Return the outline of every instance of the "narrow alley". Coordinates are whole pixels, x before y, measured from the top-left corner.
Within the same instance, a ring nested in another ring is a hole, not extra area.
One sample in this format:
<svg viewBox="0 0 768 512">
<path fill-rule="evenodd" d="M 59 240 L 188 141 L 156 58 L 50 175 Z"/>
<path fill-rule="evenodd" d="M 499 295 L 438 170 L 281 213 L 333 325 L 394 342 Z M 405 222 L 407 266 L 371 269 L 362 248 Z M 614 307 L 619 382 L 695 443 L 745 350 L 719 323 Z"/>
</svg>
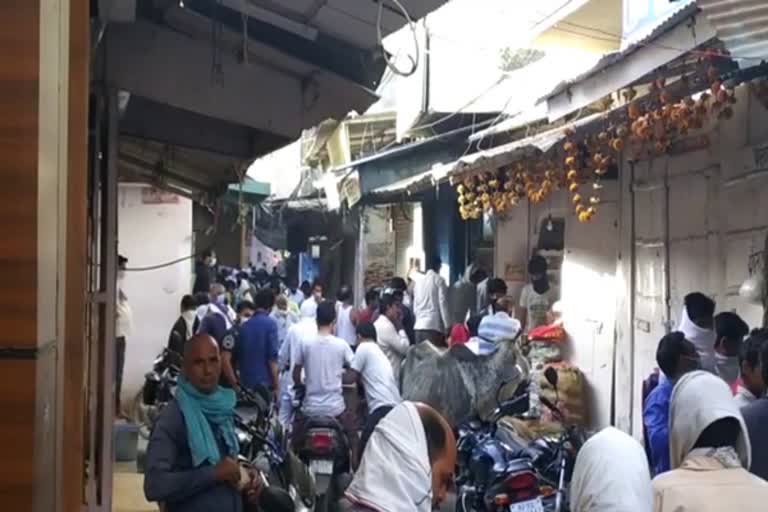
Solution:
<svg viewBox="0 0 768 512">
<path fill-rule="evenodd" d="M 5 233 L 0 270 L 6 289 L 0 344 L 0 434 L 10 442 L 0 465 L 0 503 L 7 510 L 79 512 L 449 512 L 762 512 L 768 490 L 768 210 L 768 4 L 751 0 L 420 0 L 36 0 L 4 4 L 6 67 L 1 79 Z"/>
</svg>

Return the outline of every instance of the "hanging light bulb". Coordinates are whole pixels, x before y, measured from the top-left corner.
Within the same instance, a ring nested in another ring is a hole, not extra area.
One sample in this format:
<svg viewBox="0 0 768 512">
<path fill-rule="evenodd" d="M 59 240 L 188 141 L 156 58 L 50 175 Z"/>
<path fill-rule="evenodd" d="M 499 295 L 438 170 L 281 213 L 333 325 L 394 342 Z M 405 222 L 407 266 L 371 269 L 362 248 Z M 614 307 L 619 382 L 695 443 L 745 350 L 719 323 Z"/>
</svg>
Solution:
<svg viewBox="0 0 768 512">
<path fill-rule="evenodd" d="M 552 232 L 554 228 L 553 222 L 551 214 L 549 214 L 548 217 L 546 226 L 546 230 L 549 232 Z"/>
</svg>

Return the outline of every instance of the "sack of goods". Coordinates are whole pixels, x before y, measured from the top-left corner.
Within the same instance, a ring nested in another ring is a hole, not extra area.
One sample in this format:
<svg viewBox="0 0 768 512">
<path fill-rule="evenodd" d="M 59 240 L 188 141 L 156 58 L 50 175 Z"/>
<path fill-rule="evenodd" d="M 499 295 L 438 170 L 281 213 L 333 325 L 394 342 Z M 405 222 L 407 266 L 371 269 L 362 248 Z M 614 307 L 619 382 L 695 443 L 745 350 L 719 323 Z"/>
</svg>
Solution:
<svg viewBox="0 0 768 512">
<path fill-rule="evenodd" d="M 561 362 L 563 360 L 562 345 L 553 343 L 538 341 L 531 341 L 528 346 L 529 347 L 528 356 L 531 362 L 532 367 L 537 370 L 541 370 L 545 364 Z"/>
<path fill-rule="evenodd" d="M 534 368 L 541 368 L 543 364 L 559 362 L 563 360 L 563 345 L 567 338 L 567 333 L 560 322 L 553 324 L 540 326 L 533 329 L 528 333 L 528 356 L 531 361 Z"/>
<path fill-rule="evenodd" d="M 567 423 L 582 426 L 586 426 L 588 418 L 587 404 L 585 398 L 585 380 L 582 372 L 576 367 L 565 363 L 549 365 L 558 371 L 558 395 L 544 377 L 543 371 L 538 374 L 541 394 L 553 403 L 555 403 L 565 416 Z M 556 421 L 551 415 L 550 410 L 542 407 L 542 421 Z"/>
</svg>

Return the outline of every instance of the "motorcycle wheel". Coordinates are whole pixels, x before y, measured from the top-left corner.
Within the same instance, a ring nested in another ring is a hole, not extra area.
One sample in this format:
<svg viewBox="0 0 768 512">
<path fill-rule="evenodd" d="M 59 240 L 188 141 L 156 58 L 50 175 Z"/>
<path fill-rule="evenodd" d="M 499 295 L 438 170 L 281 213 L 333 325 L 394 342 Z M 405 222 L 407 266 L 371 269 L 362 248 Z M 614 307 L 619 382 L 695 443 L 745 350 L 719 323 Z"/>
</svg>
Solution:
<svg viewBox="0 0 768 512">
<path fill-rule="evenodd" d="M 317 512 L 329 512 L 328 501 L 328 494 L 317 495 L 315 502 L 315 506 L 314 511 Z"/>
<path fill-rule="evenodd" d="M 465 494 L 457 494 L 456 499 L 455 508 L 456 512 L 475 512 L 475 509 L 472 507 L 470 497 Z"/>
</svg>

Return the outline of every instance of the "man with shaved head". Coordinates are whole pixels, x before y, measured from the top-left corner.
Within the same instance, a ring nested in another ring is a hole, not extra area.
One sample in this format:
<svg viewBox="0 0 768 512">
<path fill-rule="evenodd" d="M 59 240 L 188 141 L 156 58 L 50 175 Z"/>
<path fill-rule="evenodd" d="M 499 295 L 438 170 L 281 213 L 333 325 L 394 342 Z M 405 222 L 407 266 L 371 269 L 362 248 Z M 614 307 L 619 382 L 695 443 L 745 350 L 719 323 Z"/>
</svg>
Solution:
<svg viewBox="0 0 768 512">
<path fill-rule="evenodd" d="M 241 469 L 236 459 L 239 451 L 233 420 L 236 398 L 233 390 L 220 387 L 221 358 L 217 342 L 209 335 L 199 334 L 189 339 L 184 347 L 183 375 L 179 378 L 176 399 L 164 408 L 155 424 L 147 450 L 144 489 L 147 500 L 162 503 L 166 512 L 241 512 L 243 508 L 243 496 L 240 489 Z M 249 501 L 256 499 L 256 488 L 247 485 L 244 491 Z"/>
</svg>

